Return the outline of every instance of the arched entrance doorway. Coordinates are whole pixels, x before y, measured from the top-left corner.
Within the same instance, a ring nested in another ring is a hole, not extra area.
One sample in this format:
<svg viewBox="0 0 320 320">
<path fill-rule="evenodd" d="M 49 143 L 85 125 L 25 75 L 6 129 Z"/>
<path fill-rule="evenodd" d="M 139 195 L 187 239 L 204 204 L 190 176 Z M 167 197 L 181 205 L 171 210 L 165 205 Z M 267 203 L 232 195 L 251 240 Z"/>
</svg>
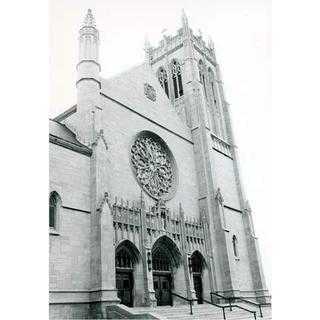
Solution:
<svg viewBox="0 0 320 320">
<path fill-rule="evenodd" d="M 190 259 L 191 259 L 191 267 L 193 279 L 195 293 L 199 305 L 203 303 L 203 286 L 202 279 L 203 269 L 205 265 L 205 261 L 203 257 L 199 251 L 195 251 L 192 255 Z"/>
<path fill-rule="evenodd" d="M 172 305 L 172 296 L 171 292 L 173 288 L 174 283 L 173 270 L 179 266 L 181 259 L 181 255 L 179 250 L 174 242 L 167 236 L 163 236 L 156 241 L 153 246 L 152 251 L 152 259 L 153 279 L 153 283 L 158 307 L 159 306 Z"/>
<path fill-rule="evenodd" d="M 130 241 L 126 240 L 119 245 L 116 250 L 115 260 L 116 272 L 116 287 L 118 291 L 118 297 L 121 301 L 121 303 L 129 307 L 133 307 L 134 303 L 134 280 L 135 268 L 139 260 L 139 253 L 137 249 Z"/>
</svg>

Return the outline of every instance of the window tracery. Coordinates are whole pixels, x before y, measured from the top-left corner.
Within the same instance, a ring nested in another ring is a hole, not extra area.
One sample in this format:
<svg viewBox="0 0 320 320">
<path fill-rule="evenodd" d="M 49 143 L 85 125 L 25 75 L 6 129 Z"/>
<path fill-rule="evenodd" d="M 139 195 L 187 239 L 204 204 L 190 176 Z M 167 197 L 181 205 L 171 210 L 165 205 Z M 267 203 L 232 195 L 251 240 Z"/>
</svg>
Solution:
<svg viewBox="0 0 320 320">
<path fill-rule="evenodd" d="M 183 91 L 182 78 L 181 71 L 181 67 L 178 61 L 174 60 L 173 60 L 171 64 L 172 77 L 173 83 L 175 100 L 176 99 L 180 97 L 184 94 Z"/>
</svg>

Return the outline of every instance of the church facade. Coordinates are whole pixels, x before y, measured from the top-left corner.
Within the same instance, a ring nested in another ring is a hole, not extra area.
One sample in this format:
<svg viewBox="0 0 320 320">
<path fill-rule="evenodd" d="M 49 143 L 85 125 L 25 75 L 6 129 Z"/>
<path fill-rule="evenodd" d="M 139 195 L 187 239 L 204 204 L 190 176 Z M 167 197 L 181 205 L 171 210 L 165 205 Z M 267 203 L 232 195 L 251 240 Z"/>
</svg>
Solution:
<svg viewBox="0 0 320 320">
<path fill-rule="evenodd" d="M 77 103 L 50 122 L 50 192 L 49 196 L 50 286 L 50 318 L 102 318 L 106 316 L 106 306 L 120 303 L 129 307 L 173 305 L 185 303 L 179 296 L 196 299 L 198 303 L 212 299 L 212 292 L 233 297 L 255 297 L 263 300 L 268 293 L 261 264 L 258 245 L 252 222 L 252 212 L 242 187 L 230 116 L 230 106 L 225 99 L 219 66 L 212 41 L 208 44 L 189 27 L 186 15 L 182 14 L 181 27 L 174 36 L 164 36 L 156 48 L 146 42 L 146 57 L 144 63 L 109 79 L 100 77 L 99 50 L 99 33 L 92 13 L 89 9 L 79 33 L 79 60 L 77 66 Z"/>
</svg>

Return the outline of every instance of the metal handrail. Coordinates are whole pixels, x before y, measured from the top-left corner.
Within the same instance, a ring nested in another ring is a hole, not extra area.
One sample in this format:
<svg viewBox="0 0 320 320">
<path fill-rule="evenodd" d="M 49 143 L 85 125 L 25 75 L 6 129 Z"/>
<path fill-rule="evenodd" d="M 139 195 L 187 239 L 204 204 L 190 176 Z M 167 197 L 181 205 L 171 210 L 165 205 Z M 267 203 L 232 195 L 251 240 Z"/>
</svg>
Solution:
<svg viewBox="0 0 320 320">
<path fill-rule="evenodd" d="M 198 299 L 191 299 L 187 298 L 175 293 L 171 292 L 171 294 L 180 298 L 189 302 L 190 308 L 190 314 L 193 315 L 193 308 L 192 310 L 193 301 L 195 301 Z"/>
<path fill-rule="evenodd" d="M 209 304 L 213 305 L 217 307 L 222 308 L 223 314 L 223 319 L 226 320 L 225 309 L 226 307 L 225 306 L 221 306 L 217 304 L 214 303 L 202 298 L 203 301 Z"/>
<path fill-rule="evenodd" d="M 229 305 L 231 299 L 239 300 L 244 302 L 255 306 L 259 308 L 260 316 L 263 317 L 262 309 L 261 306 L 271 306 L 271 304 L 269 303 L 258 303 L 248 300 L 243 297 L 225 297 L 222 295 L 216 293 L 212 293 L 218 296 L 227 300 L 229 300 Z M 259 296 L 262 297 L 267 297 L 265 296 Z M 254 298 L 256 297 L 251 297 Z"/>
<path fill-rule="evenodd" d="M 250 310 L 235 304 L 231 304 L 231 299 L 235 299 L 237 297 L 225 297 L 222 295 L 218 294 L 214 292 L 210 292 L 211 297 L 212 297 L 212 293 L 213 294 L 226 300 L 228 300 L 229 304 L 230 311 L 232 311 L 232 307 L 240 308 L 241 309 L 254 314 L 254 319 L 256 319 L 256 311 Z"/>
<path fill-rule="evenodd" d="M 268 306 L 272 304 L 268 303 L 257 303 L 246 299 L 241 297 L 234 297 L 237 299 L 246 303 L 248 303 L 258 307 L 260 312 L 260 316 L 263 317 L 262 310 L 261 306 Z"/>
</svg>

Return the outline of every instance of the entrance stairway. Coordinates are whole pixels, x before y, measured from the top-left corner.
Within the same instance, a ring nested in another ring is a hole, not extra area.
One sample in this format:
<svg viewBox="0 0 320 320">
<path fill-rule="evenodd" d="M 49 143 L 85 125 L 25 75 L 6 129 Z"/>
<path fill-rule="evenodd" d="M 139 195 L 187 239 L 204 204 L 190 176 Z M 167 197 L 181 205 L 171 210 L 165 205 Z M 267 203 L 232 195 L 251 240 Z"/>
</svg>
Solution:
<svg viewBox="0 0 320 320">
<path fill-rule="evenodd" d="M 190 308 L 188 305 L 176 306 L 159 306 L 155 308 L 146 307 L 142 307 L 128 308 L 134 310 L 135 313 L 144 314 L 152 312 L 152 314 L 157 316 L 158 319 L 163 320 L 198 319 L 204 319 L 208 320 L 215 319 L 223 320 L 223 317 L 221 309 L 211 305 L 207 304 L 197 304 L 193 306 L 193 315 L 190 314 Z M 241 320 L 254 319 L 253 314 L 237 308 L 233 308 L 233 311 L 231 311 L 226 307 L 226 320 Z M 253 311 L 257 311 L 256 316 L 257 320 L 262 319 L 267 320 L 271 319 L 271 307 L 262 307 L 263 318 L 260 317 L 258 310 L 254 308 L 249 309 Z M 236 303 L 240 306 L 248 308 L 246 304 Z"/>
</svg>

